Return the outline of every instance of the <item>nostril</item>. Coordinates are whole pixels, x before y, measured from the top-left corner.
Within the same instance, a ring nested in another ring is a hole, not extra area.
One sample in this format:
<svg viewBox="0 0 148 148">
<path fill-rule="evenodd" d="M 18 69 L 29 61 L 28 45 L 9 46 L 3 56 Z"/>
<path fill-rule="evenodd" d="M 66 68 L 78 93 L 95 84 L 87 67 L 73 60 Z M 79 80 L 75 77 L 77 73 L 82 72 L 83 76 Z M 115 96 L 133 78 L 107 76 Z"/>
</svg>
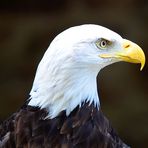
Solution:
<svg viewBox="0 0 148 148">
<path fill-rule="evenodd" d="M 125 48 L 129 48 L 130 46 L 130 44 L 127 44 L 126 46 L 125 44 Z"/>
</svg>

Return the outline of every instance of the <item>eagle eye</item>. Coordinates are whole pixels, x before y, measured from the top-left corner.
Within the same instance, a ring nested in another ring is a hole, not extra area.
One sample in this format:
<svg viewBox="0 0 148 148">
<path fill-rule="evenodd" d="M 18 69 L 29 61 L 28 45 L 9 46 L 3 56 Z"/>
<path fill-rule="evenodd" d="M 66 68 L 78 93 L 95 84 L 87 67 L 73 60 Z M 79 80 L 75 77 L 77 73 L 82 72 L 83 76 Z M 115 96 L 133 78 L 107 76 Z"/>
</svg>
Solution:
<svg viewBox="0 0 148 148">
<path fill-rule="evenodd" d="M 96 41 L 96 46 L 101 49 L 104 49 L 108 46 L 109 42 L 108 40 L 104 39 L 100 39 Z"/>
</svg>

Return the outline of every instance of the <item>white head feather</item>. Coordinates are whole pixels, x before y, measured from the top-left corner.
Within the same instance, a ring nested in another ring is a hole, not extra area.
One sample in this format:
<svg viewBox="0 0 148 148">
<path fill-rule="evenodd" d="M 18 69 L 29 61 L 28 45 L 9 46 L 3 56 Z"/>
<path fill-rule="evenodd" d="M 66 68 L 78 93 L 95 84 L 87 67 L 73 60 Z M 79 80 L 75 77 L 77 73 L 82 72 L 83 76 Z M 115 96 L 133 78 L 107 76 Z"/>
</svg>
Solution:
<svg viewBox="0 0 148 148">
<path fill-rule="evenodd" d="M 88 101 L 93 104 L 99 108 L 99 104 L 100 106 L 97 90 L 96 78 L 99 71 L 104 67 L 112 63 L 117 62 L 113 59 L 104 59 L 99 57 L 99 53 L 112 52 L 119 49 L 121 45 L 122 39 L 118 34 L 108 29 L 101 26 L 95 25 L 82 25 L 80 26 L 72 27 L 61 33 L 53 40 L 46 52 L 38 67 L 32 89 L 30 93 L 31 99 L 29 105 L 33 106 L 37 106 L 41 108 L 46 108 L 49 113 L 49 118 L 53 118 L 57 116 L 61 111 L 66 110 L 67 116 L 76 106 L 80 106 L 84 101 Z M 100 50 L 96 45 L 96 41 L 102 38 L 114 43 L 109 47 L 107 47 L 111 49 Z"/>
</svg>

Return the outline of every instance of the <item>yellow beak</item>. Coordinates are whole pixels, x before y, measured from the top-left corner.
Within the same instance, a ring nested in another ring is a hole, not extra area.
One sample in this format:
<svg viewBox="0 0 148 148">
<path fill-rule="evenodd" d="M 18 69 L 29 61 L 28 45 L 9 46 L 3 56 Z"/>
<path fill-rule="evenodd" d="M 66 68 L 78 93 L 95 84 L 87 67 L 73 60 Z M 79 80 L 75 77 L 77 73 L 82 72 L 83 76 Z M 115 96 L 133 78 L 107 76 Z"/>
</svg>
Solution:
<svg viewBox="0 0 148 148">
<path fill-rule="evenodd" d="M 140 70 L 142 70 L 145 64 L 145 55 L 142 49 L 136 44 L 128 40 L 124 39 L 123 40 L 123 45 L 122 43 L 123 49 L 121 52 L 118 52 L 113 55 L 102 55 L 99 57 L 108 58 L 106 57 L 110 58 L 108 57 L 112 58 L 110 57 L 116 58 L 122 61 L 133 63 L 141 63 L 141 67 Z"/>
</svg>

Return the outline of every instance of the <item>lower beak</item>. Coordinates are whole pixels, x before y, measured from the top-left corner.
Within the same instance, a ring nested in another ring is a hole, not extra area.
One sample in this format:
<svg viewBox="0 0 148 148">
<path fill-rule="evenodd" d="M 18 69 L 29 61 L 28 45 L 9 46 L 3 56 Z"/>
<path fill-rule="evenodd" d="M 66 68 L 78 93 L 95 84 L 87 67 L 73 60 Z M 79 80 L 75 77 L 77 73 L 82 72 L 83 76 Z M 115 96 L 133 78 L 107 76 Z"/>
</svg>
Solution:
<svg viewBox="0 0 148 148">
<path fill-rule="evenodd" d="M 145 55 L 142 49 L 136 44 L 128 40 L 124 39 L 123 38 L 122 48 L 123 46 L 122 50 L 123 49 L 121 52 L 117 52 L 109 57 L 112 57 L 118 59 L 119 61 L 123 61 L 133 63 L 140 63 L 141 65 L 140 71 L 141 70 L 142 70 L 145 64 Z M 106 56 L 104 58 L 108 56 L 106 54 Z M 104 55 L 100 56 L 103 57 L 103 56 Z"/>
</svg>

